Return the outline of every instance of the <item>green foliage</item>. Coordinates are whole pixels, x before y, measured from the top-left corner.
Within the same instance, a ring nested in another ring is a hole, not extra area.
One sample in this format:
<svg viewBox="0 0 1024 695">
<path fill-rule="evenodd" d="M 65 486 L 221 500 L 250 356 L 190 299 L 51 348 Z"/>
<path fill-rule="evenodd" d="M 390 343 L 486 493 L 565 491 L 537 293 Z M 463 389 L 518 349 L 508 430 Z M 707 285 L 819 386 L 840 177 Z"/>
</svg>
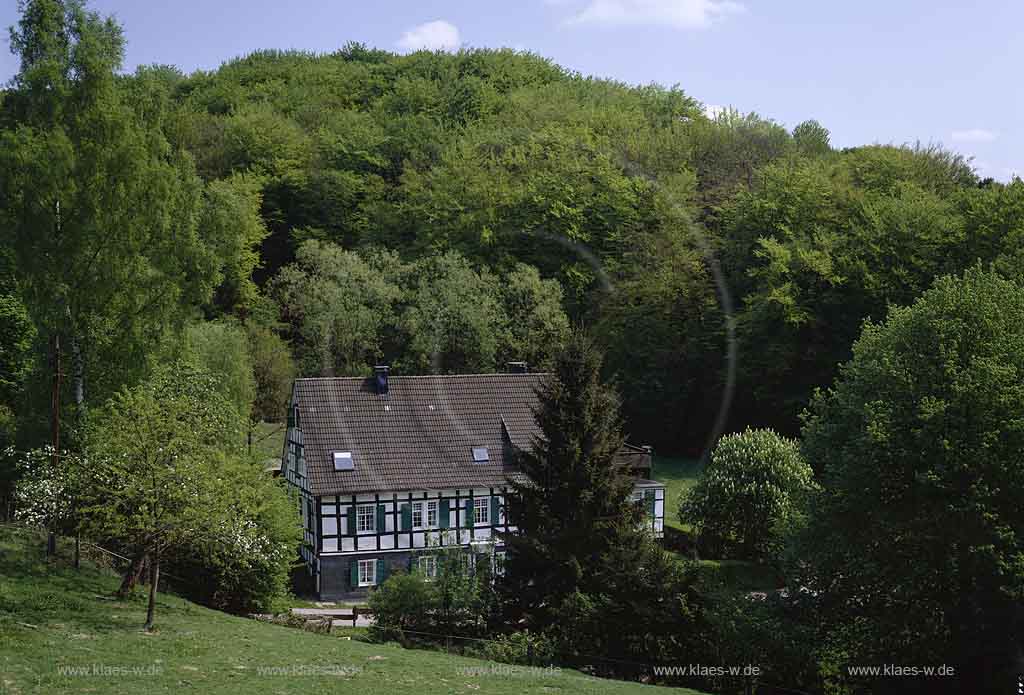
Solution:
<svg viewBox="0 0 1024 695">
<path fill-rule="evenodd" d="M 703 543 L 717 557 L 734 554 L 742 559 L 762 559 L 775 557 L 786 534 L 803 519 L 807 498 L 816 488 L 811 469 L 800 455 L 798 442 L 778 436 L 773 430 L 747 430 L 741 433 L 728 435 L 719 440 L 696 485 L 685 494 L 678 511 L 682 521 L 692 523 Z"/>
<path fill-rule="evenodd" d="M 793 129 L 793 138 L 797 148 L 801 152 L 810 156 L 817 156 L 825 154 L 831 151 L 829 131 L 816 120 L 809 120 L 801 123 Z"/>
<path fill-rule="evenodd" d="M 542 433 L 533 450 L 521 453 L 518 462 L 526 480 L 513 481 L 507 504 L 516 530 L 503 536 L 508 552 L 506 572 L 499 582 L 509 625 L 518 630 L 526 628 L 552 637 L 562 655 L 608 653 L 650 663 L 663 660 L 686 643 L 686 634 L 693 617 L 690 574 L 652 540 L 639 522 L 639 511 L 628 501 L 634 482 L 615 467 L 614 458 L 621 444 L 617 395 L 599 378 L 602 358 L 590 338 L 577 329 L 556 361 L 551 378 L 539 391 L 540 405 L 536 417 Z"/>
<path fill-rule="evenodd" d="M 415 631 L 408 636 L 416 637 L 415 632 L 428 632 L 432 622 L 428 613 L 434 606 L 434 593 L 429 583 L 417 573 L 398 572 L 390 575 L 385 582 L 373 591 L 369 598 L 369 605 L 374 614 L 374 631 L 379 638 L 384 639 L 391 637 L 405 638 L 407 631 Z"/>
<path fill-rule="evenodd" d="M 505 583 L 507 596 L 515 608 L 528 619 L 530 628 L 542 631 L 557 621 L 560 602 L 582 589 L 595 563 L 617 538 L 618 531 L 634 522 L 635 512 L 628 499 L 633 484 L 615 469 L 613 459 L 622 443 L 617 394 L 600 380 L 601 356 L 591 339 L 577 329 L 556 361 L 552 375 L 539 391 L 540 405 L 536 417 L 543 436 L 532 450 L 522 452 L 516 461 L 526 480 L 512 483 L 506 505 L 517 529 L 504 539 L 509 551 Z"/>
<path fill-rule="evenodd" d="M 373 256 L 370 260 L 334 245 L 310 240 L 299 248 L 295 264 L 285 267 L 274 280 L 272 291 L 280 304 L 284 321 L 291 326 L 300 373 L 306 375 L 355 375 L 368 373 L 368 368 L 382 360 L 384 327 L 394 323 L 395 306 L 402 296 L 402 291 L 392 277 L 398 259 L 388 252 Z"/>
<path fill-rule="evenodd" d="M 249 351 L 252 358 L 253 372 L 255 383 L 255 398 L 253 406 L 253 421 L 282 422 L 291 392 L 292 382 L 298 371 L 288 345 L 276 332 L 256 323 L 249 323 L 246 327 Z"/>
<path fill-rule="evenodd" d="M 475 271 L 463 257 L 451 253 L 442 256 L 426 258 L 414 264 L 409 273 L 414 279 L 408 293 L 408 305 L 400 320 L 400 329 L 407 338 L 406 359 L 399 364 L 410 373 L 480 373 L 492 370 L 497 361 L 504 320 L 496 280 L 491 273 Z"/>
<path fill-rule="evenodd" d="M 943 197 L 930 174 L 944 166 L 941 154 L 892 147 L 872 150 L 873 161 L 893 163 L 892 182 L 860 182 L 863 153 L 857 150 L 838 157 L 779 162 L 763 168 L 758 189 L 738 195 L 723 213 L 724 265 L 732 291 L 742 300 L 738 313 L 738 422 L 768 424 L 788 433 L 796 430 L 795 416 L 816 387 L 834 377 L 836 365 L 846 359 L 862 319 L 881 319 L 890 303 L 907 303 L 927 288 L 935 276 L 961 268 L 980 246 L 969 239 L 955 202 Z M 930 173 L 919 176 L 918 168 Z"/>
<path fill-rule="evenodd" d="M 35 329 L 23 304 L 17 297 L 10 295 L 0 295 L 0 361 L 0 403 L 11 404 L 14 398 L 21 390 L 32 364 L 31 351 L 35 337 Z"/>
<path fill-rule="evenodd" d="M 254 375 L 254 364 L 249 347 L 249 342 L 245 328 L 233 321 L 225 320 L 190 324 L 186 330 L 184 337 L 184 352 L 186 359 L 215 377 L 213 384 L 224 401 L 232 407 L 235 415 L 244 422 L 252 416 L 257 387 Z"/>
<path fill-rule="evenodd" d="M 202 235 L 213 247 L 221 265 L 215 300 L 218 306 L 226 310 L 244 310 L 250 308 L 258 291 L 253 281 L 253 271 L 260 266 L 260 245 L 269 232 L 260 213 L 262 201 L 261 180 L 251 175 L 233 174 L 228 178 L 212 181 L 206 187 L 199 224 Z"/>
<path fill-rule="evenodd" d="M 475 269 L 463 256 L 453 252 L 404 264 L 395 253 L 383 251 L 347 252 L 334 244 L 310 240 L 300 245 L 296 263 L 281 269 L 271 289 L 282 305 L 282 317 L 291 329 L 302 374 L 366 375 L 372 365 L 384 362 L 408 373 L 441 372 L 447 373 L 490 372 L 502 367 L 504 362 L 523 359 L 538 365 L 547 365 L 568 331 L 568 320 L 561 306 L 561 291 L 556 281 L 542 280 L 536 270 L 521 264 L 501 279 L 488 271 Z"/>
<path fill-rule="evenodd" d="M 904 663 L 955 663 L 962 678 L 990 691 L 1010 675 L 1020 641 L 1013 622 L 1024 584 L 1020 561 L 1024 523 L 1018 497 L 1023 484 L 1018 455 L 1024 445 L 1022 372 L 1024 365 L 1024 291 L 1017 285 L 975 266 L 962 277 L 943 277 L 911 307 L 892 309 L 884 324 L 868 323 L 832 389 L 817 394 L 805 419 L 804 451 L 821 476 L 824 489 L 814 503 L 801 554 L 813 570 L 802 580 L 821 594 L 833 639 L 845 649 L 851 664 L 884 658 Z"/>
<path fill-rule="evenodd" d="M 457 548 L 433 548 L 426 552 L 436 561 L 436 572 L 430 578 L 420 573 L 417 556 L 412 557 L 412 571 L 393 574 L 370 594 L 369 601 L 375 620 L 372 634 L 379 639 L 397 638 L 422 642 L 438 642 L 446 635 L 469 637 L 485 635 L 495 619 L 496 599 L 493 589 L 490 552 L 469 554 L 469 550 Z"/>
<path fill-rule="evenodd" d="M 26 1 L 18 28 L 12 31 L 12 46 L 22 64 L 3 103 L 0 136 L 0 218 L 20 295 L 31 318 L 44 340 L 59 334 L 76 355 L 75 390 L 84 397 L 87 382 L 99 401 L 146 370 L 153 348 L 187 314 L 189 304 L 204 300 L 211 291 L 218 263 L 195 226 L 201 190 L 189 157 L 168 147 L 165 137 L 136 114 L 116 81 L 123 50 L 123 38 L 117 24 L 85 10 L 81 3 L 55 0 Z"/>
<path fill-rule="evenodd" d="M 531 666 L 547 666 L 558 662 L 558 656 L 555 645 L 551 638 L 543 634 L 536 634 L 527 629 L 520 631 L 498 635 L 494 639 L 487 642 L 484 649 L 484 653 L 487 658 L 498 662 Z"/>
<path fill-rule="evenodd" d="M 213 493 L 223 497 L 221 503 L 225 508 L 215 532 L 197 537 L 180 548 L 172 548 L 168 560 L 171 572 L 189 580 L 180 590 L 193 600 L 218 609 L 241 614 L 274 609 L 290 594 L 291 571 L 296 549 L 302 540 L 301 520 L 296 513 L 296 500 L 284 489 L 281 481 L 267 475 L 261 466 L 252 461 L 228 456 L 218 462 L 216 473 L 219 482 L 224 481 Z"/>
<path fill-rule="evenodd" d="M 88 434 L 88 457 L 80 468 L 76 511 L 79 528 L 94 536 L 112 539 L 135 555 L 147 554 L 153 563 L 179 561 L 195 580 L 190 591 L 215 605 L 237 611 L 267 606 L 285 591 L 290 565 L 300 534 L 294 506 L 277 484 L 263 475 L 259 467 L 241 458 L 241 432 L 246 419 L 224 395 L 218 379 L 186 362 L 173 363 L 137 387 L 123 390 L 95 415 Z"/>
</svg>

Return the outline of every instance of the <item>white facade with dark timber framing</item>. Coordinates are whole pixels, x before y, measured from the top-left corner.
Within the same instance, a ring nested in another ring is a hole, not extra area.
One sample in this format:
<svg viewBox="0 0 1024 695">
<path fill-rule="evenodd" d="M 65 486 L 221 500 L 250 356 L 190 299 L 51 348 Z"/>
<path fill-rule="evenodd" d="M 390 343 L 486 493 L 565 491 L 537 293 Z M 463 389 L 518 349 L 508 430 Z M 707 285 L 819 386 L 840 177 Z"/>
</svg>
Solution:
<svg viewBox="0 0 1024 695">
<path fill-rule="evenodd" d="M 539 432 L 533 416 L 537 388 L 546 375 L 524 373 L 476 375 L 392 376 L 381 366 L 372 378 L 317 378 L 296 380 L 290 401 L 282 474 L 298 489 L 305 536 L 301 554 L 316 582 L 317 595 L 325 599 L 358 597 L 383 581 L 391 570 L 411 568 L 417 562 L 428 571 L 432 566 L 431 553 L 439 547 L 458 546 L 477 557 L 485 552 L 491 562 L 503 552 L 499 533 L 510 529 L 505 513 L 504 497 L 508 480 L 517 474 L 512 462 L 516 450 L 528 447 Z M 655 535 L 662 536 L 664 515 L 664 486 L 650 479 L 650 449 L 625 445 L 617 462 L 636 479 L 634 501 L 644 505 Z"/>
</svg>

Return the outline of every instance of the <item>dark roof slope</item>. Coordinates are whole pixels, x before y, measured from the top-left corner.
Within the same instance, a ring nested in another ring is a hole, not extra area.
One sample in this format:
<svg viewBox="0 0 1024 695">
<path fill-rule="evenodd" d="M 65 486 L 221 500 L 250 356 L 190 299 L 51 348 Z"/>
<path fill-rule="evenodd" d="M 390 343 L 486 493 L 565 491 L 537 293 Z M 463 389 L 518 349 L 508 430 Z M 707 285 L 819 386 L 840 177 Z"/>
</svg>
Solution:
<svg viewBox="0 0 1024 695">
<path fill-rule="evenodd" d="M 491 374 L 471 375 L 389 376 L 389 394 L 378 395 L 371 378 L 308 378 L 295 381 L 294 398 L 298 406 L 309 485 L 314 496 L 377 491 L 393 492 L 422 489 L 498 487 L 514 473 L 508 444 L 524 449 L 530 448 L 533 436 L 540 434 L 532 412 L 537 403 L 536 391 L 546 374 Z M 355 467 L 352 471 L 334 471 L 333 456 L 334 451 L 351 451 Z M 488 447 L 488 463 L 474 463 L 472 447 Z"/>
</svg>

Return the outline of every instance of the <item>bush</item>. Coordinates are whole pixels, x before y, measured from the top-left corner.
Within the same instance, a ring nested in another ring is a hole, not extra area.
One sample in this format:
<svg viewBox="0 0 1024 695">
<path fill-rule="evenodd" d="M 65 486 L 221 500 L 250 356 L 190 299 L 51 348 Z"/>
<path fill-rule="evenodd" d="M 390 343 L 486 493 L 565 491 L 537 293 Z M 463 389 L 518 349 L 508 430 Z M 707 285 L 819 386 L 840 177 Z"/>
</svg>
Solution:
<svg viewBox="0 0 1024 695">
<path fill-rule="evenodd" d="M 427 632 L 431 626 L 429 613 L 434 609 L 434 598 L 432 588 L 421 575 L 399 572 L 388 577 L 386 581 L 369 596 L 369 605 L 373 612 L 375 623 L 371 630 L 372 635 L 381 640 L 404 638 L 406 631 Z"/>
<path fill-rule="evenodd" d="M 684 496 L 679 509 L 680 518 L 694 526 L 704 547 L 715 553 L 751 560 L 773 558 L 779 553 L 782 539 L 802 517 L 806 496 L 815 489 L 812 470 L 802 458 L 796 441 L 784 438 L 772 431 L 748 429 L 742 433 L 725 436 L 718 443 L 697 484 Z"/>
<path fill-rule="evenodd" d="M 476 637 L 486 634 L 495 614 L 494 593 L 491 577 L 489 554 L 478 554 L 474 571 L 469 571 L 464 560 L 465 552 L 459 549 L 438 550 L 430 552 L 437 557 L 437 574 L 429 581 L 417 571 L 393 575 L 370 594 L 369 605 L 374 610 L 377 627 L 375 638 L 384 639 L 395 636 L 403 637 L 406 631 L 466 637 Z"/>
<path fill-rule="evenodd" d="M 551 638 L 543 633 L 535 633 L 528 630 L 498 636 L 494 639 L 487 642 L 482 657 L 504 663 L 534 666 L 545 666 L 555 663 L 557 658 L 555 645 Z"/>
<path fill-rule="evenodd" d="M 235 513 L 212 534 L 212 540 L 183 545 L 169 561 L 169 572 L 187 578 L 187 582 L 179 587 L 189 598 L 217 609 L 239 614 L 270 610 L 289 594 L 290 571 L 301 536 L 301 526 L 294 504 L 278 479 L 267 477 L 259 467 L 245 460 L 225 460 L 220 467 L 221 476 L 232 481 L 235 490 Z"/>
</svg>

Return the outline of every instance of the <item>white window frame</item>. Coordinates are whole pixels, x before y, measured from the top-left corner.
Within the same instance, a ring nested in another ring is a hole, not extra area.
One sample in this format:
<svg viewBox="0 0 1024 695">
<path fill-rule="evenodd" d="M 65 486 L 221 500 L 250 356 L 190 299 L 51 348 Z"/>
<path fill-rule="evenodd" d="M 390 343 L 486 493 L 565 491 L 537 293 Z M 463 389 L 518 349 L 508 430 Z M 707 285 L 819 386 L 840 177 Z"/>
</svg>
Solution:
<svg viewBox="0 0 1024 695">
<path fill-rule="evenodd" d="M 493 572 L 494 576 L 504 576 L 505 570 L 505 566 L 507 555 L 506 551 L 496 551 L 494 554 L 494 567 Z"/>
<path fill-rule="evenodd" d="M 474 525 L 489 524 L 490 498 L 483 497 L 481 498 L 474 498 Z"/>
<path fill-rule="evenodd" d="M 474 575 L 476 570 L 476 554 L 471 551 L 465 551 L 460 556 L 460 561 L 463 572 L 468 576 Z"/>
<path fill-rule="evenodd" d="M 438 524 L 439 504 L 438 500 L 429 500 L 426 504 L 426 528 L 435 528 Z"/>
<path fill-rule="evenodd" d="M 418 557 L 418 568 L 420 573 L 426 581 L 433 581 L 437 576 L 437 559 L 435 555 L 426 555 Z"/>
<path fill-rule="evenodd" d="M 412 527 L 418 529 L 423 527 L 423 502 L 413 502 L 411 508 L 411 519 Z"/>
<path fill-rule="evenodd" d="M 357 527 L 357 533 L 376 532 L 376 506 L 371 504 L 366 505 L 357 505 L 356 515 Z M 368 514 L 364 510 L 370 510 Z M 368 518 L 368 523 L 365 522 Z"/>
<path fill-rule="evenodd" d="M 358 560 L 358 586 L 375 586 L 377 582 L 376 577 L 377 559 L 363 560 Z M 368 571 L 363 571 L 367 569 L 368 567 Z"/>
</svg>

